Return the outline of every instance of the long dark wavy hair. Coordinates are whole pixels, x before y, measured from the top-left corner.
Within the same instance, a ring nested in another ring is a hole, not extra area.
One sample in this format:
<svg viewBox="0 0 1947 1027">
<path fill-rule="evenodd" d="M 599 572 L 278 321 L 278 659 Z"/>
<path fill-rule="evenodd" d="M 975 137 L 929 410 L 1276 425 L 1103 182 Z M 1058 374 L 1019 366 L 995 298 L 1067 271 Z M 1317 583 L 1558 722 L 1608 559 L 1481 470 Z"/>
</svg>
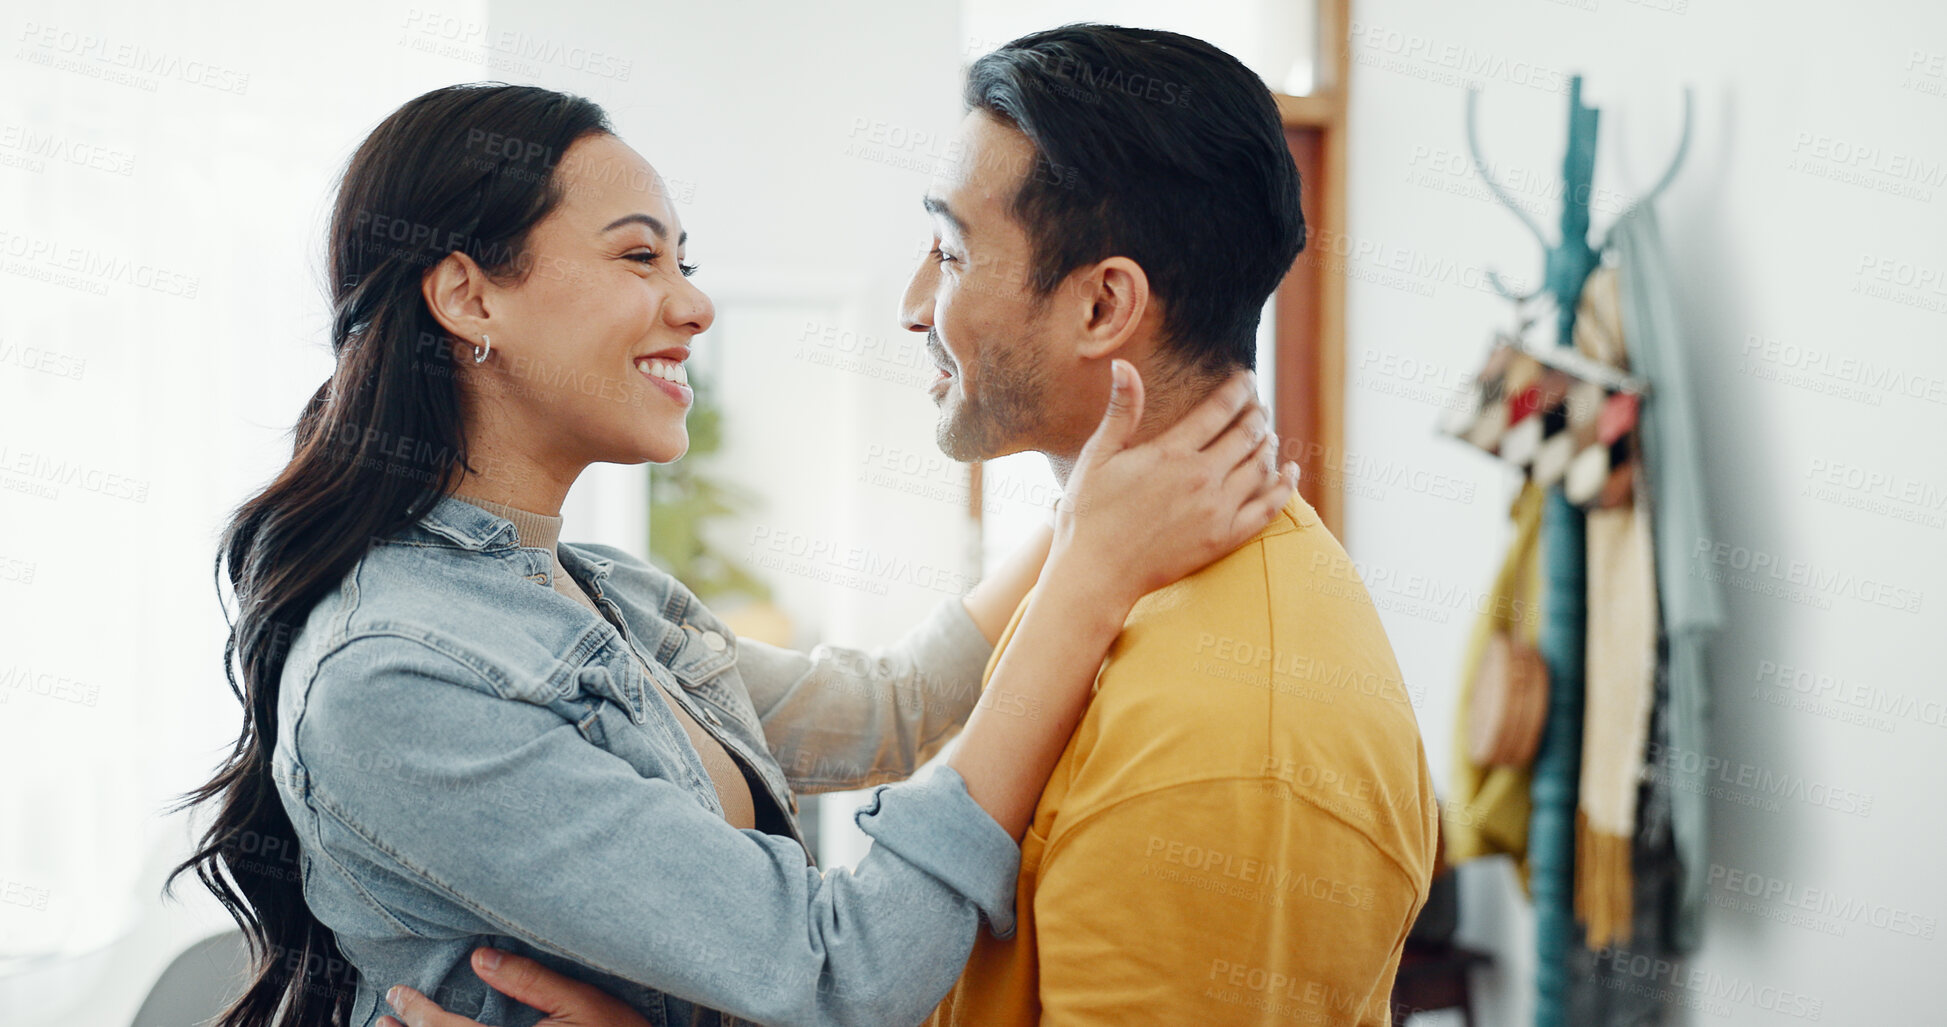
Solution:
<svg viewBox="0 0 1947 1027">
<path fill-rule="evenodd" d="M 497 281 L 521 281 L 532 270 L 525 251 L 529 234 L 564 198 L 556 171 L 567 148 L 585 135 L 613 132 L 605 112 L 588 99 L 535 87 L 485 83 L 438 88 L 406 103 L 377 126 L 347 162 L 338 189 L 327 239 L 335 370 L 307 402 L 295 426 L 292 458 L 274 480 L 236 508 L 220 539 L 215 567 L 220 604 L 225 570 L 237 604 L 224 651 L 225 674 L 245 716 L 235 744 L 210 781 L 183 796 L 174 809 L 213 802 L 216 812 L 196 851 L 170 873 L 164 893 L 189 869 L 214 893 L 249 938 L 253 974 L 246 990 L 216 1021 L 216 1027 L 337 1027 L 348 1015 L 357 980 L 330 930 L 313 915 L 302 894 L 299 847 L 272 778 L 280 678 L 292 643 L 315 604 L 336 588 L 373 541 L 416 522 L 453 487 L 456 468 L 481 473 L 468 462 L 454 352 L 464 344 L 441 329 L 422 298 L 421 283 L 427 270 L 454 251 L 465 253 Z"/>
</svg>

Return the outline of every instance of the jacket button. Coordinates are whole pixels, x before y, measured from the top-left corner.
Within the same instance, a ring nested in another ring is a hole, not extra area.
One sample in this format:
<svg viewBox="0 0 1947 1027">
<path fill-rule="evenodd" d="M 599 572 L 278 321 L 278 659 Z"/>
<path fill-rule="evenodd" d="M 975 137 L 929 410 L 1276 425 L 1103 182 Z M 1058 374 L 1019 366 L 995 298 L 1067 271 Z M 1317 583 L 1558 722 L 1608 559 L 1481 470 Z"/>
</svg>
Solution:
<svg viewBox="0 0 1947 1027">
<path fill-rule="evenodd" d="M 700 635 L 705 646 L 713 652 L 720 652 L 724 650 L 727 644 L 723 636 L 714 630 L 707 630 Z"/>
</svg>

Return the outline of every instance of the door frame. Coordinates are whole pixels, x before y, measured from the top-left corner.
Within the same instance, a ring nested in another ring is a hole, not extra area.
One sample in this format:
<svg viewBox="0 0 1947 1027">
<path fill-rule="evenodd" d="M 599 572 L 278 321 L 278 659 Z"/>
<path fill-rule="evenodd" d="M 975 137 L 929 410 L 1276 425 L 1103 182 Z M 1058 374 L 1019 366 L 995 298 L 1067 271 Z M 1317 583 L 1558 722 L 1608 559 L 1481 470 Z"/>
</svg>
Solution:
<svg viewBox="0 0 1947 1027">
<path fill-rule="evenodd" d="M 1344 541 L 1345 266 L 1331 255 L 1345 238 L 1350 0 L 1319 0 L 1315 89 L 1307 96 L 1274 94 L 1289 146 L 1300 171 L 1307 228 L 1307 245 L 1273 295 L 1274 425 L 1283 443 L 1283 458 L 1297 460 L 1302 470 L 1299 491 L 1332 533 Z"/>
</svg>

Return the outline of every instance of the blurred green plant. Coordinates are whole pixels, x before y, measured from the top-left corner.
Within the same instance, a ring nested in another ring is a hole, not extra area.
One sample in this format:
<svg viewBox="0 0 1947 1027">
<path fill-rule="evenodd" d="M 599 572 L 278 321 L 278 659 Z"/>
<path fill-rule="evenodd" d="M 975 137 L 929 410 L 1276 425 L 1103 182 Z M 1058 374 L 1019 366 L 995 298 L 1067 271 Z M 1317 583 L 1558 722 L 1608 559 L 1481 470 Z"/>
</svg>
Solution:
<svg viewBox="0 0 1947 1027">
<path fill-rule="evenodd" d="M 742 512 L 759 503 L 759 496 L 712 475 L 713 457 L 722 446 L 723 412 L 714 402 L 707 378 L 695 364 L 688 370 L 694 401 L 686 421 L 691 444 L 685 456 L 671 464 L 652 467 L 650 475 L 650 554 L 652 561 L 683 583 L 705 603 L 714 604 L 739 597 L 762 603 L 771 597 L 771 588 L 732 558 L 718 551 L 705 535 L 709 524 L 716 520 Z"/>
</svg>

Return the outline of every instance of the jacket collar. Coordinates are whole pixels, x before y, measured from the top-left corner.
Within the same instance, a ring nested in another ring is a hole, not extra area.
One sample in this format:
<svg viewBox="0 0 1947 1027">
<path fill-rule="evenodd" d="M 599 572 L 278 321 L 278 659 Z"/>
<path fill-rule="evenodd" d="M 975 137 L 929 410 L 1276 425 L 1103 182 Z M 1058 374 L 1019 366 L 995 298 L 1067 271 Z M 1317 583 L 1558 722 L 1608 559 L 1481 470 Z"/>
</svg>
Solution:
<svg viewBox="0 0 1947 1027">
<path fill-rule="evenodd" d="M 519 533 L 511 520 L 454 496 L 448 495 L 442 497 L 413 528 L 436 535 L 470 551 L 485 552 L 505 550 L 516 546 Z M 582 573 L 583 577 L 599 582 L 607 577 L 614 564 L 612 559 L 579 550 L 568 543 L 557 540 L 556 555 L 565 567 Z"/>
<path fill-rule="evenodd" d="M 614 564 L 613 559 L 592 554 L 577 548 L 572 544 L 558 541 L 556 547 L 557 558 L 565 568 L 580 575 L 584 579 L 595 582 L 597 586 L 606 579 Z"/>
<path fill-rule="evenodd" d="M 414 527 L 446 539 L 470 551 L 497 550 L 513 546 L 518 536 L 513 521 L 451 495 L 441 497 L 421 518 Z"/>
</svg>

